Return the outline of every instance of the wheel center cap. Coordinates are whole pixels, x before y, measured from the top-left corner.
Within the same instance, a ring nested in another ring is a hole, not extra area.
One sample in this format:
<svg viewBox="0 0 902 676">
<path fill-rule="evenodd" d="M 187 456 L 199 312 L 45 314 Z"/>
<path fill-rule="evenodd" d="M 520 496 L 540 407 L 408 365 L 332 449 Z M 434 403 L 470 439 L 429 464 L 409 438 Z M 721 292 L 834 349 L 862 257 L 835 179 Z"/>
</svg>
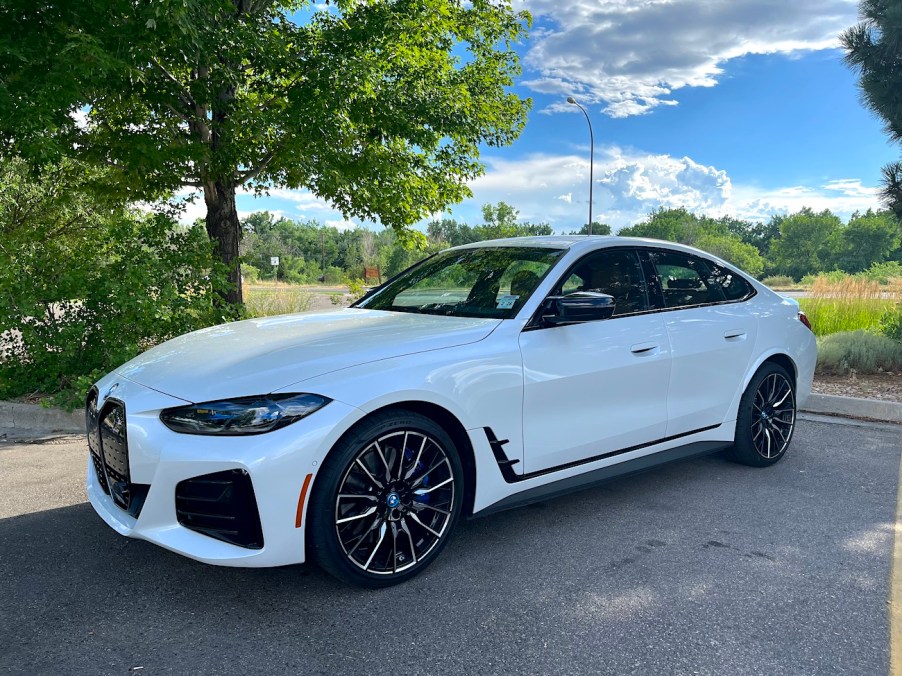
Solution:
<svg viewBox="0 0 902 676">
<path fill-rule="evenodd" d="M 401 501 L 400 497 L 397 493 L 393 491 L 386 496 L 385 501 L 388 508 L 395 509 L 400 505 Z"/>
</svg>

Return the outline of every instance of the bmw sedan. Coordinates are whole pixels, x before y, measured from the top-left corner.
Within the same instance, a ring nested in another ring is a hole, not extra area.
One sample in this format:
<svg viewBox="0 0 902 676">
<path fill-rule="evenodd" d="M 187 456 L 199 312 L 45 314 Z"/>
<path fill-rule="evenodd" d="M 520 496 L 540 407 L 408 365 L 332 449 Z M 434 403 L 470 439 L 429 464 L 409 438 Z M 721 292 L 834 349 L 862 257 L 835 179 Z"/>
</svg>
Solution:
<svg viewBox="0 0 902 676">
<path fill-rule="evenodd" d="M 791 443 L 798 408 L 810 392 L 816 357 L 815 339 L 796 301 L 782 297 L 722 260 L 688 247 L 653 240 L 578 236 L 505 239 L 447 249 L 404 271 L 341 312 L 279 316 L 220 325 L 185 335 L 153 348 L 101 379 L 88 394 L 86 412 L 89 447 L 87 494 L 97 513 L 115 530 L 206 563 L 230 566 L 277 566 L 313 560 L 344 582 L 373 587 L 395 584 L 418 574 L 441 554 L 459 518 L 489 514 L 694 455 L 722 451 L 738 463 L 765 468 L 781 460 Z"/>
</svg>

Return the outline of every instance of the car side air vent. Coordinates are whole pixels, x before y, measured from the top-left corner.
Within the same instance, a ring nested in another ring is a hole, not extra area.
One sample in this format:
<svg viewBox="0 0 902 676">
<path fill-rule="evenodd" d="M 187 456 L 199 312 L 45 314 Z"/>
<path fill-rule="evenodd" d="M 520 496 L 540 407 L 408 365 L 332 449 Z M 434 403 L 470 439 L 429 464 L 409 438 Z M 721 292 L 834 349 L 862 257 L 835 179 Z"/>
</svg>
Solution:
<svg viewBox="0 0 902 676">
<path fill-rule="evenodd" d="M 260 519 L 252 483 L 249 475 L 244 471 L 236 469 L 199 476 L 179 482 L 176 487 L 176 513 L 178 521 L 184 527 L 225 542 L 250 549 L 262 549 L 263 537 Z"/>
</svg>

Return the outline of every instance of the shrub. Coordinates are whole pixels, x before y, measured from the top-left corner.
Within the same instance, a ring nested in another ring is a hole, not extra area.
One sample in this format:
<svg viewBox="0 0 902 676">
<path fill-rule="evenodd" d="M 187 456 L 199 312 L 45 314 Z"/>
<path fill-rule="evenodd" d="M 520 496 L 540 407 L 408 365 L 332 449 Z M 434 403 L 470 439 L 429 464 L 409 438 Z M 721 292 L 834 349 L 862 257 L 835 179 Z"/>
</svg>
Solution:
<svg viewBox="0 0 902 676">
<path fill-rule="evenodd" d="M 241 266 L 241 270 L 243 279 L 246 283 L 253 284 L 259 280 L 260 276 L 260 270 L 254 266 L 248 263 L 243 263 Z"/>
<path fill-rule="evenodd" d="M 355 301 L 363 296 L 366 291 L 364 279 L 354 279 L 348 282 L 349 292 L 353 300 Z"/>
<path fill-rule="evenodd" d="M 864 277 L 872 281 L 876 281 L 883 285 L 887 285 L 894 280 L 898 280 L 902 281 L 902 263 L 895 261 L 873 263 L 870 268 L 860 273 Z"/>
<path fill-rule="evenodd" d="M 885 336 L 862 330 L 851 332 L 843 332 L 817 338 L 818 350 L 817 368 L 820 373 L 844 374 L 853 370 L 860 374 L 876 373 L 880 371 L 902 371 L 902 344 Z"/>
<path fill-rule="evenodd" d="M 776 275 L 772 276 L 769 276 L 763 279 L 762 283 L 771 288 L 785 288 L 795 286 L 796 284 L 792 277 L 784 275 Z"/>
<path fill-rule="evenodd" d="M 324 276 L 324 283 L 330 285 L 335 285 L 344 284 L 346 280 L 345 273 L 341 268 L 334 266 L 330 266 L 326 268 Z"/>
<path fill-rule="evenodd" d="M 881 333 L 894 340 L 902 342 L 902 302 L 893 308 L 889 309 L 881 316 L 879 324 Z"/>
<path fill-rule="evenodd" d="M 8 161 L 0 164 L 0 290 L 0 398 L 50 394 L 54 403 L 66 406 L 79 406 L 93 380 L 153 345 L 178 335 L 223 321 L 226 317 L 217 307 L 217 293 L 228 288 L 222 265 L 214 262 L 209 240 L 202 228 L 181 228 L 169 215 L 148 213 L 101 201 L 86 189 L 85 181 L 96 178 L 71 165 L 47 169 L 37 178 L 30 177 L 19 163 Z"/>
<path fill-rule="evenodd" d="M 800 307 L 806 312 L 816 335 L 820 336 L 843 331 L 853 331 L 861 329 L 879 330 L 881 316 L 893 306 L 893 301 L 884 297 L 884 291 L 877 282 L 871 282 L 859 277 L 852 277 L 844 274 L 840 282 L 831 282 L 829 276 L 820 276 L 811 288 L 810 297 L 799 299 Z"/>
</svg>

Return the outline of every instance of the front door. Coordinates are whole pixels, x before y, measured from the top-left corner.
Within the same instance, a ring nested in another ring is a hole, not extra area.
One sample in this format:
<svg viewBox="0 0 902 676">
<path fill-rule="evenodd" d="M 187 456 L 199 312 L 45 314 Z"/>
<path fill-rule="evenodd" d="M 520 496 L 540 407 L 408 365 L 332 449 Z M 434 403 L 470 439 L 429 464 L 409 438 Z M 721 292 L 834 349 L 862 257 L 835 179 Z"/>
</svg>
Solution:
<svg viewBox="0 0 902 676">
<path fill-rule="evenodd" d="M 553 291 L 551 295 L 583 290 L 601 291 L 614 297 L 616 304 L 614 316 L 610 319 L 565 326 L 526 329 L 519 340 L 524 367 L 524 400 L 523 415 L 525 472 L 530 473 L 651 443 L 664 437 L 667 423 L 667 396 L 670 373 L 670 345 L 661 313 L 649 313 L 649 297 L 638 255 L 632 248 L 604 249 L 588 255 L 571 268 Z"/>
</svg>

